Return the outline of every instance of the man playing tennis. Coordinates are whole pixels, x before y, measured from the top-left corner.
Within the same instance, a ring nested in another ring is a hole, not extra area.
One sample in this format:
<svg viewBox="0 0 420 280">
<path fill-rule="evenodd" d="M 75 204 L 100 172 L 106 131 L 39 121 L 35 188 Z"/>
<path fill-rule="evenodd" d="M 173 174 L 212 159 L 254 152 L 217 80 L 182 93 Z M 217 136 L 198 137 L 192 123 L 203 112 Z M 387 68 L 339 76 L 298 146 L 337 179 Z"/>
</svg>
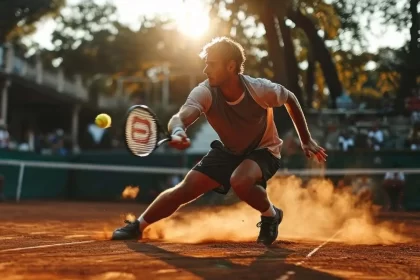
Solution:
<svg viewBox="0 0 420 280">
<path fill-rule="evenodd" d="M 265 190 L 267 181 L 275 174 L 279 167 L 282 140 L 279 138 L 273 118 L 273 107 L 285 106 L 293 121 L 300 138 L 302 147 L 307 157 L 315 156 L 320 161 L 325 161 L 327 156 L 325 152 L 311 137 L 303 112 L 295 95 L 279 84 L 263 79 L 243 75 L 245 57 L 243 48 L 240 44 L 226 37 L 214 39 L 204 47 L 200 55 L 205 61 L 206 65 L 204 71 L 208 78 L 192 90 L 185 103 L 169 122 L 168 129 L 172 134 L 180 136 L 184 141 L 173 141 L 169 143 L 172 147 L 181 150 L 188 148 L 190 143 L 185 130 L 203 114 L 221 139 L 211 142 L 211 149 L 178 185 L 161 193 L 135 222 L 126 221 L 127 225 L 114 231 L 112 240 L 140 239 L 143 231 L 147 226 L 171 215 L 182 205 L 191 201 L 211 190 L 225 194 L 232 188 L 239 198 L 261 213 L 261 220 L 256 226 L 261 228 L 257 242 L 269 245 L 275 241 L 278 235 L 278 229 L 283 217 L 283 212 L 271 203 Z"/>
</svg>

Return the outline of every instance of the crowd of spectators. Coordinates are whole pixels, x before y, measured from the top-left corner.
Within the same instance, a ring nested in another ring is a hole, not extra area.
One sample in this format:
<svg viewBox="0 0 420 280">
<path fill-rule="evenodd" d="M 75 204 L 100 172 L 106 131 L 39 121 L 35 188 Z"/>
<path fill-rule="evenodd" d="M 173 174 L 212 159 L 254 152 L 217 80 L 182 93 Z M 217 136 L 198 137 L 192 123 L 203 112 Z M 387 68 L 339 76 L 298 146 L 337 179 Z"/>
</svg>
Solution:
<svg viewBox="0 0 420 280">
<path fill-rule="evenodd" d="M 48 155 L 67 155 L 71 149 L 71 136 L 65 133 L 63 129 L 57 129 L 48 133 L 37 133 L 29 130 L 25 133 L 24 137 L 19 139 L 10 133 L 6 125 L 0 125 L 0 149 L 5 150 L 27 152 L 34 152 L 39 154 Z"/>
</svg>

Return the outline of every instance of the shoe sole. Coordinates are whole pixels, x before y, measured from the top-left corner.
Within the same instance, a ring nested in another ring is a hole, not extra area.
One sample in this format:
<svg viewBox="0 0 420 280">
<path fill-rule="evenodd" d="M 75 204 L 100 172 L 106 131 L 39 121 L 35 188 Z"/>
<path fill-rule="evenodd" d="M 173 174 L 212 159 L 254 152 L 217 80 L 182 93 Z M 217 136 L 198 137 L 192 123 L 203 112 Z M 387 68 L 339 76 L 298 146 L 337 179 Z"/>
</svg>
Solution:
<svg viewBox="0 0 420 280">
<path fill-rule="evenodd" d="M 114 232 L 112 235 L 111 240 L 117 241 L 126 240 L 137 240 L 141 239 L 141 234 L 137 236 L 128 236 L 127 234 L 123 233 Z"/>
<path fill-rule="evenodd" d="M 131 240 L 139 240 L 140 238 L 141 237 L 136 238 L 138 237 L 131 237 L 117 236 L 119 235 L 115 236 L 113 235 L 111 238 L 112 241 L 116 241 Z"/>
</svg>

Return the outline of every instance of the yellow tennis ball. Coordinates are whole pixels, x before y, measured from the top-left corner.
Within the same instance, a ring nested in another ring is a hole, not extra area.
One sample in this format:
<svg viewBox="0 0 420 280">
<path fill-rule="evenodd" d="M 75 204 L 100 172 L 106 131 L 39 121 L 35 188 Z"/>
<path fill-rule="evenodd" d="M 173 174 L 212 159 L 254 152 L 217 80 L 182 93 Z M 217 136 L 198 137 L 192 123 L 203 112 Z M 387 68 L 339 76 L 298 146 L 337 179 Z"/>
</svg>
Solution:
<svg viewBox="0 0 420 280">
<path fill-rule="evenodd" d="M 101 128 L 109 128 L 111 125 L 111 121 L 112 123 L 111 117 L 107 114 L 102 113 L 97 116 L 95 120 L 96 125 Z"/>
</svg>

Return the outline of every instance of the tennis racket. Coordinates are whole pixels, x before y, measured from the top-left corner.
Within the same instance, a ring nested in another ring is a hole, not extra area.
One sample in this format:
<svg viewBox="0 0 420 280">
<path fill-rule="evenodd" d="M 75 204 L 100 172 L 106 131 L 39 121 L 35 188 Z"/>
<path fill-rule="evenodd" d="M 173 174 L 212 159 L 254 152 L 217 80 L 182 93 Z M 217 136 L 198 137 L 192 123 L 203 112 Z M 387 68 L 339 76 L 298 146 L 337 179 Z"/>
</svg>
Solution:
<svg viewBox="0 0 420 280">
<path fill-rule="evenodd" d="M 149 155 L 161 145 L 172 140 L 182 142 L 181 136 L 171 135 L 163 128 L 154 112 L 146 105 L 134 105 L 128 109 L 126 116 L 125 127 L 125 140 L 126 146 L 133 155 L 141 157 L 145 157 Z"/>
</svg>

